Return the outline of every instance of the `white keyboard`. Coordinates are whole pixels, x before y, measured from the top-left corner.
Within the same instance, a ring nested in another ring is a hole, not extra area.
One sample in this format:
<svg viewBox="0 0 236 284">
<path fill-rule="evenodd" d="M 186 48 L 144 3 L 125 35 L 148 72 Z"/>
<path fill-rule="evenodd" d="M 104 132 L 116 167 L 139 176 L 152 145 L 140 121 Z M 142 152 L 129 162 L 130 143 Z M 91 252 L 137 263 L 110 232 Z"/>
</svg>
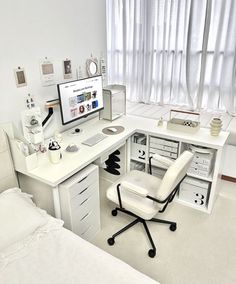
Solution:
<svg viewBox="0 0 236 284">
<path fill-rule="evenodd" d="M 82 142 L 82 144 L 89 145 L 87 146 L 92 146 L 98 143 L 104 139 L 108 137 L 107 136 L 101 133 L 98 133 L 93 136 L 89 138 Z"/>
</svg>

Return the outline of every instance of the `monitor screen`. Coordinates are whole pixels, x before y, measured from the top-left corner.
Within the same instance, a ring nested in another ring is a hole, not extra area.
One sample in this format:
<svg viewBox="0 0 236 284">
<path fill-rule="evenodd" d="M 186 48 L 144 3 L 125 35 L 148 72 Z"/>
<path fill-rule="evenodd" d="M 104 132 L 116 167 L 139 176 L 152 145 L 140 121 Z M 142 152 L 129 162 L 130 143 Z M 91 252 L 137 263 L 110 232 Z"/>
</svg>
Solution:
<svg viewBox="0 0 236 284">
<path fill-rule="evenodd" d="M 102 76 L 94 76 L 96 77 L 91 77 L 73 81 L 69 82 L 62 83 L 57 85 L 60 105 L 61 111 L 62 124 L 64 125 L 86 116 L 103 109 L 103 99 L 102 80 Z"/>
</svg>

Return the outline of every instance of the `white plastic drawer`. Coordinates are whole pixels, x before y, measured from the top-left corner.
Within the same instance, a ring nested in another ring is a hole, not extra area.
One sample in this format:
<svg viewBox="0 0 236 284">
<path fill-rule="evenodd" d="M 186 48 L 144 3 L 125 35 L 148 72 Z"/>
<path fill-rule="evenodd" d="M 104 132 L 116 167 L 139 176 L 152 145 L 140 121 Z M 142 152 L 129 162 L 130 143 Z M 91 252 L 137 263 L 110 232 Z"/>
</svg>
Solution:
<svg viewBox="0 0 236 284">
<path fill-rule="evenodd" d="M 210 165 L 212 163 L 213 159 L 213 155 L 212 153 L 208 154 L 196 153 L 195 151 L 193 161 L 199 163 L 206 165 Z"/>
<path fill-rule="evenodd" d="M 100 224 L 95 224 L 97 225 L 92 225 L 86 230 L 80 234 L 80 235 L 83 239 L 88 240 L 88 241 L 92 239 L 100 229 Z"/>
<path fill-rule="evenodd" d="M 80 180 L 79 180 L 73 185 L 69 188 L 70 196 L 72 198 L 79 194 L 85 189 L 95 182 L 97 179 L 98 181 L 98 172 L 96 171 L 94 171 L 84 177 Z"/>
<path fill-rule="evenodd" d="M 205 171 L 209 174 L 212 168 L 211 162 L 210 164 L 203 164 L 193 161 L 192 162 L 190 166 L 196 169 L 203 171 Z"/>
<path fill-rule="evenodd" d="M 177 153 L 178 149 L 178 148 L 168 146 L 164 145 L 154 144 L 155 143 L 150 143 L 150 148 L 155 149 L 155 148 L 161 150 L 167 151 L 175 153 Z"/>
<path fill-rule="evenodd" d="M 93 194 L 81 202 L 75 203 L 77 202 L 73 202 L 71 205 L 71 213 L 73 220 L 74 218 L 74 216 L 83 216 L 93 209 L 94 208 L 96 208 L 99 204 L 99 198 L 98 194 Z"/>
<path fill-rule="evenodd" d="M 177 158 L 177 154 L 175 153 L 170 152 L 157 149 L 151 148 L 150 149 L 150 154 L 157 153 L 163 156 L 175 159 Z"/>
<path fill-rule="evenodd" d="M 80 190 L 72 199 L 71 197 L 71 206 L 76 208 L 77 204 L 80 204 L 89 197 L 94 194 L 97 194 L 98 188 L 99 186 L 97 182 L 94 183 L 89 186 L 84 188 Z"/>
<path fill-rule="evenodd" d="M 196 175 L 197 176 L 205 177 L 209 177 L 210 173 L 211 172 L 201 170 L 197 168 L 190 167 L 187 172 L 187 173 Z"/>
<path fill-rule="evenodd" d="M 98 210 L 92 210 L 85 214 L 86 215 L 81 216 L 75 220 L 74 219 L 73 226 L 73 232 L 80 235 L 84 233 L 88 228 L 92 226 L 96 226 L 97 223 L 98 225 L 100 221 L 99 214 Z"/>
<path fill-rule="evenodd" d="M 156 144 L 169 146 L 174 148 L 178 148 L 179 144 L 179 142 L 172 141 L 158 138 L 154 137 L 150 137 L 150 144 L 153 143 L 151 144 Z"/>
</svg>

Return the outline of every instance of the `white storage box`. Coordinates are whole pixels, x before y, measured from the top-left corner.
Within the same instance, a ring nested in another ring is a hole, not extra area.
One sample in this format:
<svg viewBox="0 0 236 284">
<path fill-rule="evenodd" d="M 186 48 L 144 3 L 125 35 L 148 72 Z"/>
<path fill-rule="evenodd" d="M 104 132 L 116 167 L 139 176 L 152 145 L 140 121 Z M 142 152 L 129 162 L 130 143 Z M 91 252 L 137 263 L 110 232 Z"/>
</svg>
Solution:
<svg viewBox="0 0 236 284">
<path fill-rule="evenodd" d="M 153 144 L 164 145 L 176 148 L 178 148 L 179 144 L 179 142 L 172 141 L 158 138 L 154 137 L 150 137 L 150 144 L 153 143 Z"/>
<path fill-rule="evenodd" d="M 196 205 L 202 207 L 206 207 L 208 201 L 210 182 L 206 181 L 204 181 L 190 177 L 186 177 L 182 183 L 181 183 L 179 191 L 179 199 Z"/>
<path fill-rule="evenodd" d="M 160 150 L 156 148 L 150 148 L 149 152 L 150 156 L 153 154 L 157 153 L 163 156 L 170 158 L 175 159 L 177 158 L 177 154 L 175 153 L 170 152 L 168 151 Z"/>
<path fill-rule="evenodd" d="M 194 153 L 194 157 L 192 162 L 188 171 L 188 173 L 201 176 L 202 177 L 208 177 L 210 174 L 212 170 L 214 158 L 214 151 L 211 149 L 198 147 L 194 145 L 190 145 L 188 149 Z"/>
</svg>

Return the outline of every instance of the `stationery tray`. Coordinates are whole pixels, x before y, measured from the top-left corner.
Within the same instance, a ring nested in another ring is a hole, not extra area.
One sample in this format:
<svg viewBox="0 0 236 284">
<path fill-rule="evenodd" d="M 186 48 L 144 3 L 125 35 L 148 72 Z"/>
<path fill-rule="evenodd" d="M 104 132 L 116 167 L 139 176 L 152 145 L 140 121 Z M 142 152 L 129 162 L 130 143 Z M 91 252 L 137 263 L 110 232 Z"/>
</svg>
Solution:
<svg viewBox="0 0 236 284">
<path fill-rule="evenodd" d="M 200 128 L 200 121 L 199 123 L 200 114 L 198 113 L 185 111 L 175 110 L 171 110 L 170 113 L 170 118 L 168 122 L 167 123 L 167 129 L 184 132 L 189 133 L 196 133 Z M 181 115 L 186 117 L 184 118 L 182 118 L 172 117 L 174 112 L 178 114 L 175 114 L 181 117 Z"/>
</svg>

